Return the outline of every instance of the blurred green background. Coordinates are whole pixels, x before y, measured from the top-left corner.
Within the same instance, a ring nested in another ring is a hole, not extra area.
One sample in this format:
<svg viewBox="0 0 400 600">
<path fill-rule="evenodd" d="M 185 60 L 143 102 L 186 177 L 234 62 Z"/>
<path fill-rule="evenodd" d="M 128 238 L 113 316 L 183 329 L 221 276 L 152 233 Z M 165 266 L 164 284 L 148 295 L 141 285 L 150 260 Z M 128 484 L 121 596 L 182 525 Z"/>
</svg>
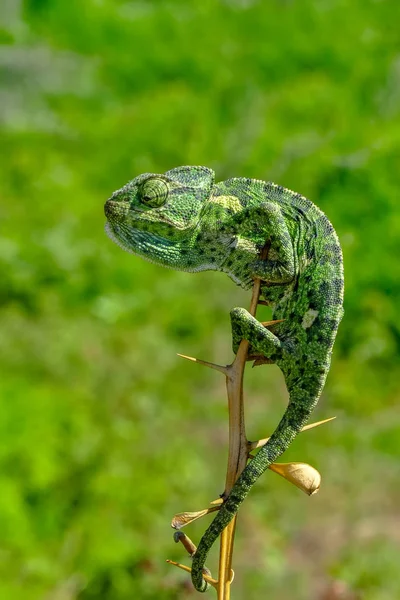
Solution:
<svg viewBox="0 0 400 600">
<path fill-rule="evenodd" d="M 6 600 L 182 599 L 196 596 L 185 574 L 165 564 L 166 557 L 188 563 L 182 546 L 173 544 L 169 523 L 173 513 L 203 508 L 223 490 L 227 444 L 227 412 L 223 377 L 178 359 L 177 351 L 223 363 L 231 360 L 229 310 L 236 305 L 248 306 L 249 297 L 221 273 L 191 275 L 164 270 L 123 252 L 104 235 L 103 203 L 113 191 L 141 172 L 161 172 L 181 164 L 204 164 L 215 169 L 218 180 L 237 175 L 272 180 L 306 195 L 327 212 L 343 243 L 346 277 L 345 316 L 338 335 L 332 367 L 316 419 L 337 415 L 336 422 L 299 437 L 284 459 L 308 461 L 321 471 L 324 483 L 318 496 L 309 498 L 270 472 L 258 482 L 240 515 L 235 555 L 234 599 L 392 600 L 400 597 L 398 563 L 400 536 L 399 436 L 400 252 L 400 39 L 396 1 L 348 0 L 226 0 L 137 2 L 102 0 L 1 0 L 0 95 L 1 146 L 0 333 L 1 385 L 0 420 L 0 597 Z M 284 409 L 287 396 L 280 370 L 266 366 L 246 373 L 247 431 L 253 440 L 270 434 Z M 199 520 L 187 533 L 197 541 L 207 523 Z"/>
</svg>

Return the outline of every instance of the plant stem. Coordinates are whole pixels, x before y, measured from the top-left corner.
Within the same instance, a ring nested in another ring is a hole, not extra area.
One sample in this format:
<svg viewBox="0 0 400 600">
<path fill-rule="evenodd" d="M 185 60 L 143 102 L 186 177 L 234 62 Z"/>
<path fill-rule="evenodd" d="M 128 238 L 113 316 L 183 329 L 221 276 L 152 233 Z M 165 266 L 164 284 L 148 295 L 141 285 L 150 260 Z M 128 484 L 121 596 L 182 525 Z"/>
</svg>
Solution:
<svg viewBox="0 0 400 600">
<path fill-rule="evenodd" d="M 236 480 L 244 469 L 248 459 L 248 441 L 246 437 L 243 396 L 243 380 L 249 344 L 246 340 L 242 340 L 233 363 L 227 367 L 226 376 L 226 383 L 228 399 L 229 423 L 229 444 L 225 491 L 225 496 L 229 494 Z M 236 515 L 221 534 L 217 594 L 218 600 L 229 600 L 232 577 L 231 569 L 236 523 Z M 259 299 L 261 282 L 258 278 L 254 283 L 249 312 L 255 317 Z M 261 256 L 265 258 L 268 252 L 269 246 L 265 246 Z"/>
</svg>

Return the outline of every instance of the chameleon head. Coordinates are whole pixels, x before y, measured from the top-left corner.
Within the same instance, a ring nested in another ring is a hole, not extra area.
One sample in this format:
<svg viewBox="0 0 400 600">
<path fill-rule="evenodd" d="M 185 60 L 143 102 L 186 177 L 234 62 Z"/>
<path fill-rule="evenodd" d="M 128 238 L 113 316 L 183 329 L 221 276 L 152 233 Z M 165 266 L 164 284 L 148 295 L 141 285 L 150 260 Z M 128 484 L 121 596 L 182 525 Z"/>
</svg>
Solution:
<svg viewBox="0 0 400 600">
<path fill-rule="evenodd" d="M 107 219 L 106 230 L 109 237 L 125 250 L 162 265 L 178 269 L 190 270 L 190 258 L 188 254 L 194 233 L 199 224 L 201 210 L 205 202 L 209 199 L 214 181 L 214 171 L 205 167 L 179 167 L 162 174 L 142 174 L 114 193 L 105 205 L 105 214 Z"/>
</svg>

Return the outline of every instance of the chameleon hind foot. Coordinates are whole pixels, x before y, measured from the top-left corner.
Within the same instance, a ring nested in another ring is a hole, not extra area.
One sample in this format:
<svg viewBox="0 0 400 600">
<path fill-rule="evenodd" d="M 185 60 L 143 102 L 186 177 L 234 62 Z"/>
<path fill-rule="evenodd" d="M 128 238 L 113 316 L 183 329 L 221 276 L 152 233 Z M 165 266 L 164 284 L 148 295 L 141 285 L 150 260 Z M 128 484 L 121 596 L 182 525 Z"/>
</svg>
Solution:
<svg viewBox="0 0 400 600">
<path fill-rule="evenodd" d="M 231 318 L 232 336 L 233 350 L 236 354 L 241 341 L 244 339 L 251 343 L 249 350 L 249 355 L 261 355 L 263 358 L 275 360 L 281 355 L 282 349 L 282 344 L 278 337 L 271 332 L 268 327 L 275 325 L 275 322 L 268 321 L 265 325 L 261 323 L 244 308 L 237 307 L 231 310 L 230 314 Z"/>
</svg>

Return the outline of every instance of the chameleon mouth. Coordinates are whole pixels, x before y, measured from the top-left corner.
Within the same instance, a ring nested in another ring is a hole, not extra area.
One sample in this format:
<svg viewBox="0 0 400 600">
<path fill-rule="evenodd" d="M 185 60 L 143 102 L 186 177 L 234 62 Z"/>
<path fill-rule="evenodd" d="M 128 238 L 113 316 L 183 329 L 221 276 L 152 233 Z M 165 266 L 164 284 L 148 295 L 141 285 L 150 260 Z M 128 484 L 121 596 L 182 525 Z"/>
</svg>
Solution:
<svg viewBox="0 0 400 600">
<path fill-rule="evenodd" d="M 116 234 L 112 227 L 110 222 L 105 223 L 105 231 L 107 235 L 111 240 L 125 251 L 132 253 L 134 253 L 127 243 Z"/>
<path fill-rule="evenodd" d="M 104 206 L 104 210 L 106 218 L 112 221 L 113 219 L 123 217 L 128 214 L 129 208 L 129 204 L 119 201 L 115 201 L 110 199 L 106 201 Z"/>
</svg>

